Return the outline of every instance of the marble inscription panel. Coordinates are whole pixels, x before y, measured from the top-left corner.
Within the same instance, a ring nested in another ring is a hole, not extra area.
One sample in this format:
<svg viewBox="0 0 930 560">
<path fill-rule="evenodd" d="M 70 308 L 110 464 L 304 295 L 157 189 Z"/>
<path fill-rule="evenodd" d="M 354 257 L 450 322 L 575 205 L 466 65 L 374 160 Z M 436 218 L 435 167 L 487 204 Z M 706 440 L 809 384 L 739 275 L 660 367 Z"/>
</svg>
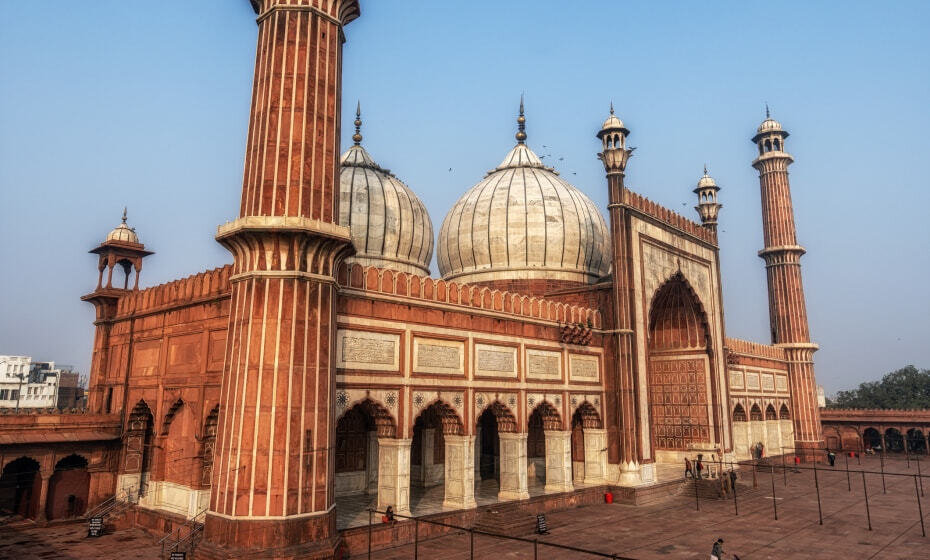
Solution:
<svg viewBox="0 0 930 560">
<path fill-rule="evenodd" d="M 399 335 L 395 334 L 348 330 L 340 329 L 337 335 L 337 367 L 347 369 L 356 369 L 386 371 L 396 371 L 399 366 Z"/>
<path fill-rule="evenodd" d="M 779 374 L 776 378 L 776 387 L 777 391 L 782 392 L 788 392 L 788 386 L 787 377 Z"/>
<path fill-rule="evenodd" d="M 578 355 L 570 355 L 569 360 L 569 376 L 571 381 L 593 381 L 595 382 L 599 380 L 599 360 L 596 356 Z"/>
<path fill-rule="evenodd" d="M 526 353 L 527 357 L 527 378 L 557 380 L 561 379 L 561 353 L 559 352 L 531 349 L 527 349 Z"/>
<path fill-rule="evenodd" d="M 516 347 L 497 346 L 481 344 L 475 344 L 475 373 L 479 375 L 505 377 L 515 378 L 517 374 L 516 361 L 517 363 L 517 351 Z"/>
<path fill-rule="evenodd" d="M 766 391 L 775 391 L 775 382 L 773 374 L 763 374 L 761 377 L 762 389 Z"/>
<path fill-rule="evenodd" d="M 413 360 L 415 372 L 425 373 L 464 374 L 464 343 L 460 341 L 453 341 L 434 339 L 425 339 L 415 338 L 414 343 L 414 353 Z"/>
</svg>

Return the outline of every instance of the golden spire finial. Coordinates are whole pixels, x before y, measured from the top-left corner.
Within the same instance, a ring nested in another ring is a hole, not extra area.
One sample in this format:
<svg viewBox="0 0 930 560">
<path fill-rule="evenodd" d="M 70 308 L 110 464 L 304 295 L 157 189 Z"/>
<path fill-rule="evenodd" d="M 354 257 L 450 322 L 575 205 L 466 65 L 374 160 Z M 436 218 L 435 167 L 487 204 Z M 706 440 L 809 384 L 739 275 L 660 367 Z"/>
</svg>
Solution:
<svg viewBox="0 0 930 560">
<path fill-rule="evenodd" d="M 612 101 L 611 99 L 610 106 L 610 115 L 614 115 L 614 106 Z"/>
<path fill-rule="evenodd" d="M 122 217 L 122 223 L 125 224 L 127 223 L 127 208 L 125 205 L 123 210 Z"/>
<path fill-rule="evenodd" d="M 357 102 L 356 117 L 354 122 L 355 128 L 355 132 L 352 138 L 355 145 L 360 145 L 363 138 L 360 132 L 360 128 L 362 123 L 360 115 L 360 100 Z"/>
<path fill-rule="evenodd" d="M 706 162 L 704 165 L 704 175 L 707 176 L 708 174 L 708 170 Z"/>
<path fill-rule="evenodd" d="M 770 118 L 770 110 L 768 105 L 766 101 L 765 105 L 766 117 L 767 119 Z"/>
<path fill-rule="evenodd" d="M 524 144 L 527 137 L 525 130 L 525 124 L 526 120 L 524 114 L 524 97 L 521 92 L 521 98 L 520 102 L 519 115 L 517 119 L 518 127 L 518 131 L 515 136 L 519 144 Z"/>
</svg>

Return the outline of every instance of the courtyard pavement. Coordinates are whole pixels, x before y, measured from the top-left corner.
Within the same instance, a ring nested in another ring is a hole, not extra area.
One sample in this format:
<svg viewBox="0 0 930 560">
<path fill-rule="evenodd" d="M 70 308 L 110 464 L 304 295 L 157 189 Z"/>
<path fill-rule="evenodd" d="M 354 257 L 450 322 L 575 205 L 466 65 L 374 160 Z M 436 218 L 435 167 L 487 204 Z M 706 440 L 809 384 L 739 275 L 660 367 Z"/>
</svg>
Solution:
<svg viewBox="0 0 930 560">
<path fill-rule="evenodd" d="M 757 472 L 757 487 L 738 497 L 739 516 L 735 516 L 733 500 L 701 500 L 697 511 L 694 496 L 687 491 L 656 504 L 641 506 L 604 504 L 547 514 L 550 535 L 539 536 L 538 557 L 548 560 L 594 559 L 598 556 L 549 547 L 544 543 L 557 543 L 635 559 L 707 559 L 714 539 L 724 537 L 727 560 L 737 554 L 741 560 L 782 559 L 824 559 L 837 560 L 930 558 L 930 538 L 922 536 L 915 487 L 916 462 L 908 469 L 902 457 L 885 461 L 886 473 L 902 473 L 909 476 L 886 475 L 884 485 L 880 474 L 866 474 L 872 530 L 868 529 L 861 473 L 851 472 L 848 491 L 846 474 L 843 470 L 817 469 L 824 525 L 818 524 L 818 504 L 813 472 L 807 469 L 799 473 Z M 71 559 L 129 560 L 159 558 L 160 549 L 153 539 L 138 529 L 124 530 L 95 539 L 86 538 L 85 524 L 66 524 L 42 528 L 21 524 L 0 528 L 0 559 L 34 560 Z M 418 559 L 460 560 L 470 558 L 470 544 L 467 532 L 419 542 Z M 533 544 L 475 535 L 474 558 L 513 559 L 534 559 Z M 413 544 L 372 553 L 373 560 L 414 559 Z M 879 457 L 864 457 L 860 467 L 853 458 L 850 469 L 881 470 Z M 921 501 L 925 522 L 930 526 L 930 495 Z M 772 484 L 774 477 L 778 521 L 774 519 Z M 922 473 L 930 475 L 930 460 L 921 461 Z M 752 485 L 751 473 L 744 473 L 741 482 Z M 836 469 L 844 469 L 844 457 L 839 457 Z M 930 477 L 924 479 L 926 493 L 930 494 Z"/>
</svg>

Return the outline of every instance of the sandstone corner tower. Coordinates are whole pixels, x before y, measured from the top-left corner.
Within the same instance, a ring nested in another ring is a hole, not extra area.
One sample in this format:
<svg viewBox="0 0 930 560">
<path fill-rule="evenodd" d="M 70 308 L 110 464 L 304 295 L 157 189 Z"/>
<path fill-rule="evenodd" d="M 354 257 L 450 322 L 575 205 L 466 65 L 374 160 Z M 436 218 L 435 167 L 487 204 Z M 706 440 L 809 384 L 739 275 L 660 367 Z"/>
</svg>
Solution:
<svg viewBox="0 0 930 560">
<path fill-rule="evenodd" d="M 340 143 L 342 27 L 360 14 L 357 1 L 289 0 L 252 0 L 258 23 L 258 40 L 239 219 L 220 227 L 216 238 L 233 254 L 232 289 L 210 505 L 205 528 L 205 556 L 220 547 L 255 557 L 331 556 L 337 538 L 334 511 L 332 443 L 334 420 L 331 416 L 336 375 L 332 359 L 336 266 L 352 249 L 348 229 L 338 225 L 338 152 Z"/>
<path fill-rule="evenodd" d="M 788 167 L 794 159 L 785 149 L 785 141 L 789 134 L 766 110 L 766 118 L 752 138 L 758 149 L 758 156 L 753 162 L 753 167 L 759 172 L 761 193 L 764 247 L 758 254 L 766 263 L 772 343 L 785 349 L 788 362 L 789 379 L 793 401 L 795 445 L 798 453 L 813 458 L 816 450 L 823 447 L 823 441 L 813 368 L 813 355 L 818 347 L 811 342 L 802 283 L 800 260 L 805 250 L 797 241 L 788 174 Z"/>
</svg>

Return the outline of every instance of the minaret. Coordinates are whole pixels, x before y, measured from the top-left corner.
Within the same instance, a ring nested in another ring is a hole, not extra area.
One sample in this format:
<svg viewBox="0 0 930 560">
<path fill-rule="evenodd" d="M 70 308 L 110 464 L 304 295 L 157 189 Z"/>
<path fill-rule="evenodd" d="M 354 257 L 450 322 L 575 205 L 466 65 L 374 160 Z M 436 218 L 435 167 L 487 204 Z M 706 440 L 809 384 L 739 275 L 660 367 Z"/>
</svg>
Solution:
<svg viewBox="0 0 930 560">
<path fill-rule="evenodd" d="M 800 453 L 810 459 L 818 458 L 816 450 L 823 447 L 823 440 L 813 367 L 813 355 L 818 347 L 811 343 L 801 276 L 800 258 L 806 251 L 797 242 L 788 174 L 788 167 L 794 160 L 785 150 L 785 141 L 789 134 L 770 115 L 766 106 L 766 117 L 751 140 L 758 146 L 758 156 L 751 165 L 759 172 L 761 192 L 764 247 L 758 254 L 766 262 L 772 343 L 785 348 L 788 360 L 789 380 L 792 396 L 795 445 Z"/>
<path fill-rule="evenodd" d="M 239 218 L 218 229 L 217 240 L 233 254 L 229 322 L 221 389 L 210 505 L 205 521 L 203 551 L 206 556 L 291 557 L 331 557 L 338 538 L 335 526 L 333 440 L 335 272 L 342 258 L 351 253 L 349 229 L 338 225 L 338 198 L 343 26 L 360 15 L 357 0 L 250 0 L 257 14 L 258 40 Z"/>
<path fill-rule="evenodd" d="M 608 203 L 610 235 L 612 251 L 614 336 L 611 341 L 614 358 L 615 375 L 619 382 L 617 405 L 620 416 L 620 484 L 631 485 L 640 483 L 640 460 L 637 442 L 637 412 L 634 377 L 635 368 L 634 355 L 635 350 L 633 304 L 635 296 L 632 275 L 633 268 L 628 219 L 623 209 L 625 168 L 633 150 L 626 147 L 626 141 L 629 131 L 615 114 L 612 102 L 610 114 L 597 134 L 602 143 L 602 152 L 597 155 L 605 167 L 609 195 Z"/>
<path fill-rule="evenodd" d="M 704 174 L 699 180 L 693 192 L 697 194 L 698 200 L 698 205 L 694 208 L 699 214 L 703 225 L 707 228 L 716 231 L 717 227 L 717 219 L 719 211 L 722 205 L 718 203 L 717 194 L 720 189 L 713 178 L 708 175 L 707 165 L 704 165 Z"/>
<path fill-rule="evenodd" d="M 122 380 L 109 386 L 103 384 L 108 367 L 110 343 L 109 338 L 119 299 L 128 292 L 138 290 L 140 275 L 144 258 L 154 253 L 145 249 L 134 229 L 127 225 L 127 209 L 123 208 L 122 222 L 108 234 L 104 242 L 89 252 L 98 256 L 98 280 L 95 291 L 80 298 L 94 305 L 96 313 L 94 346 L 88 388 L 88 408 L 94 413 L 110 413 L 123 409 L 124 391 L 125 386 Z M 122 269 L 124 276 L 121 283 L 118 274 L 115 287 L 113 273 L 117 267 Z M 135 274 L 130 288 L 130 279 L 134 270 Z"/>
</svg>

